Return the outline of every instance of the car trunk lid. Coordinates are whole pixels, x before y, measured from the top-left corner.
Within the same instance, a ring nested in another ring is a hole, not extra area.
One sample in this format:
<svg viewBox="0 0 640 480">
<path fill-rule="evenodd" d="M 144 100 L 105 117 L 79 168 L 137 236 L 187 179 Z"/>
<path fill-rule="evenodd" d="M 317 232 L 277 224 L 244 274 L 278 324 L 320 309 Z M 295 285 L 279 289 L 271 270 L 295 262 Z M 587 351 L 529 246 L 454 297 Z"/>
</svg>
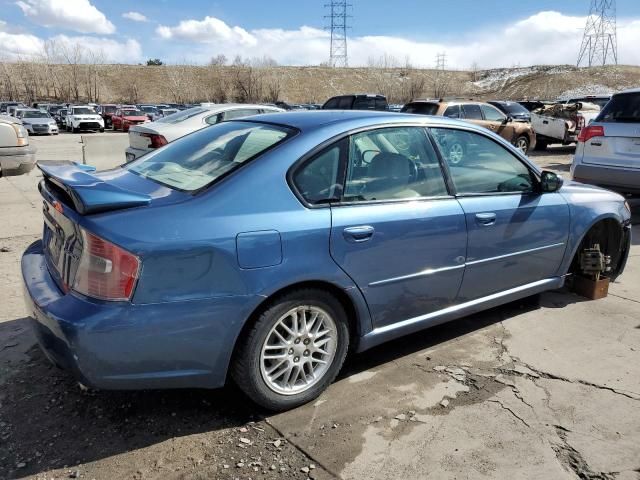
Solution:
<svg viewBox="0 0 640 480">
<path fill-rule="evenodd" d="M 584 142 L 584 152 L 583 163 L 623 168 L 636 169 L 640 169 L 640 121 L 637 123 L 592 123 L 591 127 L 602 127 L 604 130 L 604 136 L 595 136 L 589 139 Z"/>
</svg>

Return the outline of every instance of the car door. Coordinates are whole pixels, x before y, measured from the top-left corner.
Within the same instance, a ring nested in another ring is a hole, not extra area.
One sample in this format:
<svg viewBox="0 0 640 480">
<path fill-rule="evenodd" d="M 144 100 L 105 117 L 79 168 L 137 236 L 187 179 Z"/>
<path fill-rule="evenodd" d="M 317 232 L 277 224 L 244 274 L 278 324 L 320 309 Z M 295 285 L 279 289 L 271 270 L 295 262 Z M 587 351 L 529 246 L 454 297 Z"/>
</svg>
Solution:
<svg viewBox="0 0 640 480">
<path fill-rule="evenodd" d="M 462 280 L 466 247 L 466 228 L 463 210 L 455 198 L 448 193 L 441 166 L 434 147 L 422 127 L 389 127 L 357 133 L 349 137 L 346 152 L 346 177 L 340 201 L 332 203 L 331 254 L 336 263 L 351 277 L 363 294 L 368 304 L 375 328 L 418 317 L 447 307 L 455 303 Z"/>
<path fill-rule="evenodd" d="M 515 133 L 515 129 L 512 122 L 508 122 L 505 114 L 492 105 L 484 104 L 480 106 L 484 119 L 484 126 L 498 134 L 510 142 L 514 141 Z"/>
<path fill-rule="evenodd" d="M 504 145 L 478 132 L 451 128 L 432 128 L 431 132 L 440 149 L 446 153 L 448 142 L 472 142 L 466 150 L 464 162 L 448 163 L 448 169 L 458 201 L 465 213 L 468 233 L 465 274 L 458 301 L 467 301 L 487 296 L 499 292 L 554 277 L 564 255 L 570 226 L 569 206 L 559 193 L 541 193 L 537 176 L 530 166 Z"/>
</svg>

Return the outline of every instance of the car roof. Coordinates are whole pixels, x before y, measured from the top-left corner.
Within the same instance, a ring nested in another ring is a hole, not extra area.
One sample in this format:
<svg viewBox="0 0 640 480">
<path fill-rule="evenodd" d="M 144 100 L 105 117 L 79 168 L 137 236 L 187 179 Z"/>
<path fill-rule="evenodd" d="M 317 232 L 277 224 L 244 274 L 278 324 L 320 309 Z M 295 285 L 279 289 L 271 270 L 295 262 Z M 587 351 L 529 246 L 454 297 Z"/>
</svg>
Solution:
<svg viewBox="0 0 640 480">
<path fill-rule="evenodd" d="M 633 93 L 640 93 L 640 88 L 631 88 L 633 89 L 629 89 L 618 92 L 613 95 L 616 95 Z"/>
<path fill-rule="evenodd" d="M 441 124 L 459 125 L 467 128 L 473 124 L 449 118 L 381 111 L 367 110 L 317 110 L 311 111 L 304 110 L 300 111 L 292 111 L 281 113 L 272 113 L 257 115 L 242 119 L 242 121 L 271 123 L 295 128 L 302 131 L 319 130 L 328 126 L 342 126 L 346 129 L 398 123 Z"/>
</svg>

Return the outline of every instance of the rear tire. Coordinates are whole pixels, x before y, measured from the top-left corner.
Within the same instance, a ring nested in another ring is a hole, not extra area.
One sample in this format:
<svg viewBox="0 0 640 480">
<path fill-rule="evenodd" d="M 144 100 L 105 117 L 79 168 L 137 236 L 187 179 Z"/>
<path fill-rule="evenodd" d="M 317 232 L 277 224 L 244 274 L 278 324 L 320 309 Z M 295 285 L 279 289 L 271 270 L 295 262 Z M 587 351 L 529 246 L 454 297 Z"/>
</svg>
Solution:
<svg viewBox="0 0 640 480">
<path fill-rule="evenodd" d="M 309 402 L 321 394 L 335 378 L 343 365 L 349 346 L 350 337 L 346 313 L 340 301 L 326 291 L 314 289 L 299 289 L 275 299 L 260 315 L 255 323 L 241 332 L 231 366 L 231 376 L 242 391 L 257 404 L 272 411 L 284 411 Z"/>
<path fill-rule="evenodd" d="M 72 133 L 78 133 L 79 129 L 75 127 L 72 127 Z"/>
</svg>

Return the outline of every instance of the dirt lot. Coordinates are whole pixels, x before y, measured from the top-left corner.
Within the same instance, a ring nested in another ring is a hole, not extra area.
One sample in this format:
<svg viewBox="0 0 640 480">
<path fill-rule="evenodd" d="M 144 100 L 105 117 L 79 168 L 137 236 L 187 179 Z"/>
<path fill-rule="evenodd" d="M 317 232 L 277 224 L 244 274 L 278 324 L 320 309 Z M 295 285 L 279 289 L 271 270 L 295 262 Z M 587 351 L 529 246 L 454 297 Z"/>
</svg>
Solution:
<svg viewBox="0 0 640 480">
<path fill-rule="evenodd" d="M 278 478 L 411 479 L 415 478 L 640 479 L 640 241 L 640 228 L 634 227 L 634 244 L 627 270 L 606 299 L 593 303 L 566 291 L 548 292 L 539 298 L 510 304 L 405 338 L 351 358 L 337 382 L 314 403 L 280 415 L 268 415 L 254 407 L 231 385 L 218 391 L 122 392 L 83 392 L 66 373 L 50 365 L 33 342 L 22 301 L 19 261 L 22 250 L 40 235 L 41 223 L 36 171 L 26 177 L 0 179 L 0 288 L 0 478 L 163 478 L 269 479 Z M 55 138 L 35 138 L 40 159 L 82 159 L 82 148 L 77 135 L 61 135 Z M 534 157 L 537 163 L 566 174 L 571 158 L 571 148 L 559 148 Z"/>
</svg>

